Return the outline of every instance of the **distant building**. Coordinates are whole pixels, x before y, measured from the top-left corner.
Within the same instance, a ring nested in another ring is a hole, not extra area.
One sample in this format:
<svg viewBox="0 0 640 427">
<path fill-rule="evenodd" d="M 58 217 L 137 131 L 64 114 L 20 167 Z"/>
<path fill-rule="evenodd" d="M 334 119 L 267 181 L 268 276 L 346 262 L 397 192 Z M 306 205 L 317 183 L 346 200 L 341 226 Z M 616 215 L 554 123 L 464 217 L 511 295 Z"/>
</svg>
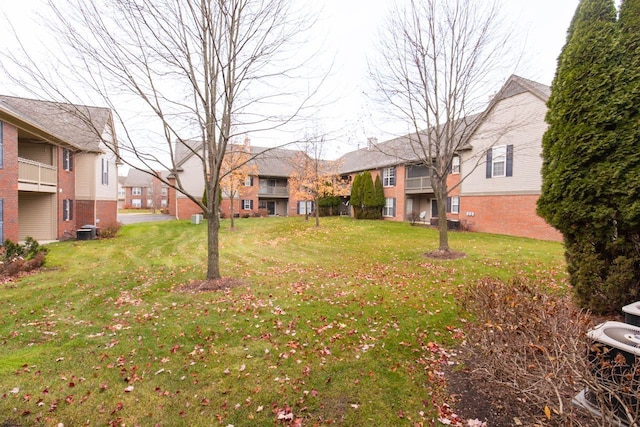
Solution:
<svg viewBox="0 0 640 427">
<path fill-rule="evenodd" d="M 451 190 L 447 202 L 447 219 L 456 223 L 466 230 L 535 238 L 547 240 L 562 240 L 562 235 L 536 214 L 536 204 L 541 192 L 541 141 L 547 126 L 545 122 L 546 102 L 550 94 L 550 87 L 516 76 L 511 76 L 492 100 L 484 112 L 467 120 L 470 130 L 451 166 L 447 184 Z M 361 149 L 345 154 L 341 159 L 341 173 L 348 176 L 364 171 L 370 171 L 374 176 L 379 175 L 383 183 L 386 202 L 383 212 L 384 219 L 399 221 L 413 220 L 435 224 L 438 220 L 437 206 L 428 171 L 411 141 L 415 136 L 407 135 Z"/>
<path fill-rule="evenodd" d="M 133 209 L 168 210 L 168 205 L 169 195 L 168 186 L 157 178 L 148 173 L 131 168 L 122 185 L 124 194 L 123 208 L 128 209 Z M 168 171 L 159 171 L 160 176 L 166 179 Z"/>
<path fill-rule="evenodd" d="M 53 240 L 73 236 L 73 231 L 87 224 L 101 226 L 117 223 L 117 170 L 118 166 L 117 143 L 111 111 L 105 108 L 58 103 L 0 95 L 0 240 L 22 241 L 28 236 L 38 240 Z"/>
</svg>

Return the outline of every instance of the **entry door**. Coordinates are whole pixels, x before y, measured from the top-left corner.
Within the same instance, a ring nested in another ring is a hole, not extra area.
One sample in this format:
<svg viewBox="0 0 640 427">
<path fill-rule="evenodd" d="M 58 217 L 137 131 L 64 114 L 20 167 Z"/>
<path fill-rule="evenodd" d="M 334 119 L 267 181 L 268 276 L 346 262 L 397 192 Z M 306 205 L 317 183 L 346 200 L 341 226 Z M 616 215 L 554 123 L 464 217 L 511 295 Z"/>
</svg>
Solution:
<svg viewBox="0 0 640 427">
<path fill-rule="evenodd" d="M 437 200 L 435 199 L 431 199 L 431 217 L 434 218 L 438 217 Z"/>
<path fill-rule="evenodd" d="M 268 214 L 269 215 L 275 215 L 276 213 L 276 202 L 274 201 L 267 201 L 266 203 Z"/>
</svg>

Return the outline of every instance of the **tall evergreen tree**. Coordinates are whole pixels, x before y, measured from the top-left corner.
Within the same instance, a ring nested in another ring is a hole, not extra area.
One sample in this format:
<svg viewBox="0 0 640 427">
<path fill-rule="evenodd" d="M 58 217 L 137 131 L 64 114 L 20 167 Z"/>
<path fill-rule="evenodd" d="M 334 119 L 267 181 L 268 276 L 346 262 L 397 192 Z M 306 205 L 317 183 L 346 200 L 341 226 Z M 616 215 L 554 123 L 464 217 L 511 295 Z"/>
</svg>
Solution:
<svg viewBox="0 0 640 427">
<path fill-rule="evenodd" d="M 375 206 L 379 208 L 381 217 L 382 219 L 382 209 L 385 205 L 386 199 L 385 200 L 384 189 L 380 178 L 380 174 L 377 174 L 374 182 Z"/>
<path fill-rule="evenodd" d="M 362 177 L 363 205 L 365 219 L 377 219 L 375 212 L 375 202 L 376 204 L 374 185 L 371 173 L 368 171 L 362 173 Z"/>
<path fill-rule="evenodd" d="M 356 219 L 360 219 L 362 215 L 363 196 L 362 185 L 362 173 L 355 175 L 352 185 L 350 200 L 351 205 L 354 211 L 354 216 Z"/>
<path fill-rule="evenodd" d="M 548 103 L 547 120 L 549 127 L 543 138 L 542 194 L 538 202 L 538 213 L 563 234 L 570 278 L 578 304 L 600 313 L 618 311 L 623 304 L 639 297 L 638 275 L 637 245 L 633 243 L 632 230 L 637 230 L 638 208 L 626 208 L 638 202 L 624 199 L 634 180 L 640 179 L 633 161 L 639 151 L 637 145 L 623 128 L 630 126 L 629 120 L 639 100 L 622 101 L 621 94 L 626 92 L 623 76 L 627 45 L 619 39 L 623 23 L 616 20 L 617 12 L 613 0 L 581 0 L 569 29 L 566 43 L 558 60 L 558 67 Z"/>
</svg>

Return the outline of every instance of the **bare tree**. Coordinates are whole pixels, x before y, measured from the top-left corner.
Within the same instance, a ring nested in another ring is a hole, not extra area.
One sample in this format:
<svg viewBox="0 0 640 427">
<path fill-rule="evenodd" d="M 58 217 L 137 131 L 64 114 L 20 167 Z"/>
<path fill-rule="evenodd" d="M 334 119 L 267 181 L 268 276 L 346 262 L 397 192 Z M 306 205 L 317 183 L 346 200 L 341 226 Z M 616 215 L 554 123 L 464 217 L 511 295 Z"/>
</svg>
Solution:
<svg viewBox="0 0 640 427">
<path fill-rule="evenodd" d="M 499 5 L 496 1 L 474 0 L 408 0 L 390 14 L 381 44 L 381 62 L 372 64 L 371 73 L 378 92 L 386 105 L 391 107 L 396 118 L 408 122 L 413 130 L 408 140 L 409 149 L 430 172 L 430 179 L 437 203 L 439 222 L 439 252 L 450 252 L 446 216 L 446 203 L 449 190 L 447 180 L 454 156 L 460 151 L 472 131 L 477 112 L 481 111 L 493 87 L 490 83 L 491 74 L 502 70 L 500 66 L 506 52 L 508 37 L 500 27 Z"/>
<path fill-rule="evenodd" d="M 344 191 L 338 171 L 340 164 L 336 161 L 323 160 L 327 143 L 326 136 L 320 132 L 316 131 L 312 134 L 307 134 L 301 152 L 293 160 L 293 170 L 289 178 L 289 185 L 297 199 L 305 202 L 305 219 L 308 219 L 308 202 L 313 200 L 314 206 L 315 226 L 320 227 L 319 215 L 320 211 L 319 201 L 323 197 L 329 195 L 342 195 Z"/>
<path fill-rule="evenodd" d="M 24 87 L 36 85 L 37 92 L 70 104 L 89 96 L 110 107 L 119 123 L 119 154 L 122 161 L 132 167 L 146 172 L 185 195 L 202 209 L 208 222 L 208 246 L 207 279 L 220 278 L 218 236 L 220 179 L 231 170 L 222 170 L 228 143 L 237 135 L 275 129 L 299 116 L 314 94 L 308 79 L 301 91 L 296 90 L 300 75 L 312 75 L 302 68 L 308 61 L 299 53 L 300 43 L 294 44 L 314 22 L 300 9 L 292 9 L 292 3 L 286 0 L 73 0 L 49 1 L 51 12 L 48 18 L 63 50 L 53 71 L 44 67 L 44 62 L 31 58 L 23 46 L 23 55 L 10 53 L 7 58 L 23 71 L 17 79 Z M 201 190 L 195 191 L 181 180 L 176 152 L 196 157 L 200 164 L 207 197 L 204 205 Z M 168 169 L 171 180 L 154 171 Z M 66 78 L 61 81 L 58 77 L 66 71 Z M 103 129 L 95 129 L 99 136 Z"/>
<path fill-rule="evenodd" d="M 229 146 L 222 165 L 222 177 L 220 183 L 221 190 L 223 195 L 229 198 L 230 204 L 230 229 L 235 230 L 234 207 L 234 201 L 240 194 L 245 185 L 245 182 L 253 176 L 257 175 L 258 171 L 257 164 L 250 162 L 251 156 L 248 137 L 243 144 L 234 143 Z"/>
</svg>

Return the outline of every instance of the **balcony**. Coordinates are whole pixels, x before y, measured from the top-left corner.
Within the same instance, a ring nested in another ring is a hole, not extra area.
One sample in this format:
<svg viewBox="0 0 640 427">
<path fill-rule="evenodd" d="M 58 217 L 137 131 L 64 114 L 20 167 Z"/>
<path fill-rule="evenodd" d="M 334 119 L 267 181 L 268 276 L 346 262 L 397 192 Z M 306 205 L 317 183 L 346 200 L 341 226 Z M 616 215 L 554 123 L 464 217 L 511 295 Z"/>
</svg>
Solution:
<svg viewBox="0 0 640 427">
<path fill-rule="evenodd" d="M 287 187 L 273 186 L 260 186 L 258 194 L 259 196 L 280 197 L 288 198 L 289 194 L 289 191 Z"/>
<path fill-rule="evenodd" d="M 41 163 L 31 160 L 22 158 L 18 158 L 18 189 L 21 191 L 29 191 L 53 193 L 57 192 L 57 168 L 54 166 Z"/>
<path fill-rule="evenodd" d="M 405 192 L 408 194 L 429 193 L 433 192 L 430 179 L 427 175 L 426 177 L 421 177 L 407 178 L 405 182 Z"/>
</svg>

